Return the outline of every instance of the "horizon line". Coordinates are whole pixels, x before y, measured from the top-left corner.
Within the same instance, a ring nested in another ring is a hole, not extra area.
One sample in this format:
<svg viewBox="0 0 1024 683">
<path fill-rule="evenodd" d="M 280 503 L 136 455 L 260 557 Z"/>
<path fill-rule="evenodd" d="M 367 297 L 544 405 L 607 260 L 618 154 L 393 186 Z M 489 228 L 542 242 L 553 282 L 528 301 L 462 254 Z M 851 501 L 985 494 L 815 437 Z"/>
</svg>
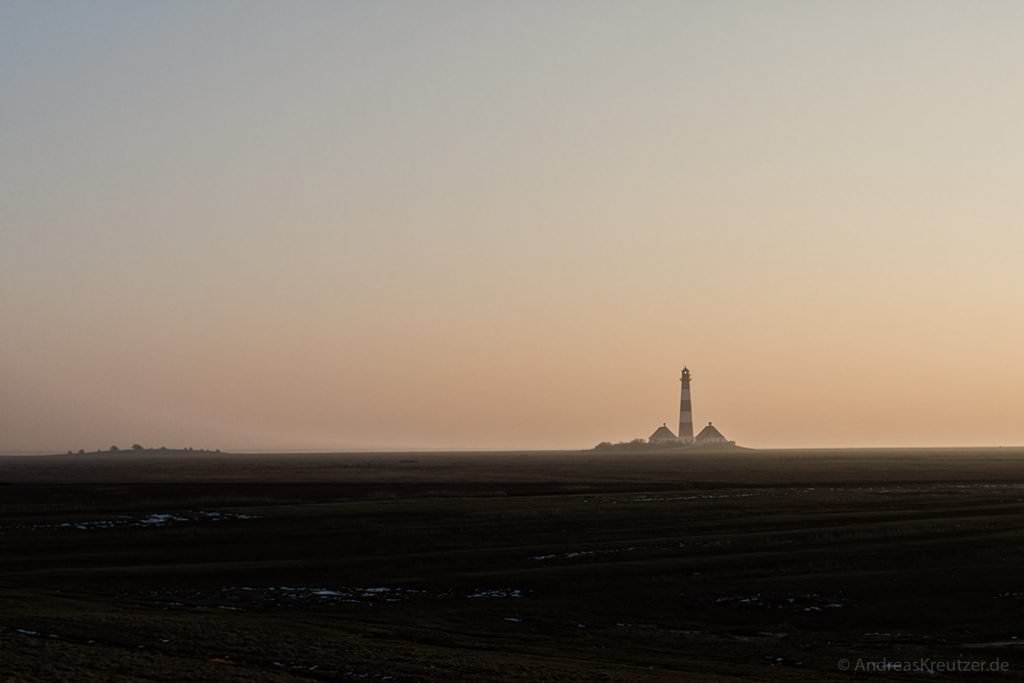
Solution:
<svg viewBox="0 0 1024 683">
<path fill-rule="evenodd" d="M 171 452 L 187 452 L 189 448 L 198 453 L 212 453 L 224 455 L 281 455 L 379 454 L 411 454 L 420 453 L 429 454 L 452 453 L 585 453 L 595 451 L 595 447 L 575 448 L 499 448 L 477 447 L 394 447 L 318 448 L 281 448 L 277 449 L 255 448 L 166 447 L 162 449 Z M 839 451 L 862 450 L 975 450 L 1024 449 L 1024 444 L 971 445 L 859 445 L 823 446 L 776 446 L 760 447 L 735 444 L 736 450 L 759 451 Z M 0 451 L 0 457 L 35 457 L 108 454 L 113 453 L 129 455 L 135 451 L 128 447 L 113 451 L 108 449 L 88 450 L 83 453 L 76 450 L 24 450 Z M 141 452 L 160 452 L 162 448 L 144 447 Z M 661 448 L 660 453 L 671 449 Z M 628 441 L 621 446 L 629 447 Z M 691 450 L 709 450 L 695 448 Z"/>
</svg>

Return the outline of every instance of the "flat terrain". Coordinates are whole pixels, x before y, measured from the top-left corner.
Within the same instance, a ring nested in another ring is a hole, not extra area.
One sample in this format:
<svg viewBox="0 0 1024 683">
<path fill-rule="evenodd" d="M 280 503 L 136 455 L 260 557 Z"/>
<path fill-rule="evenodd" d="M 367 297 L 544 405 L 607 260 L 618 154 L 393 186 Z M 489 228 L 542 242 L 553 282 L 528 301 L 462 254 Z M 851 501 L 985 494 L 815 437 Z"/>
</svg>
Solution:
<svg viewBox="0 0 1024 683">
<path fill-rule="evenodd" d="M 1016 680 L 1024 676 L 1024 450 L 757 451 L 665 453 L 420 453 L 316 455 L 120 454 L 0 458 L 0 681 L 505 681 Z M 914 674 L 839 670 L 922 659 L 973 666 L 1005 661 L 1008 672 Z"/>
</svg>

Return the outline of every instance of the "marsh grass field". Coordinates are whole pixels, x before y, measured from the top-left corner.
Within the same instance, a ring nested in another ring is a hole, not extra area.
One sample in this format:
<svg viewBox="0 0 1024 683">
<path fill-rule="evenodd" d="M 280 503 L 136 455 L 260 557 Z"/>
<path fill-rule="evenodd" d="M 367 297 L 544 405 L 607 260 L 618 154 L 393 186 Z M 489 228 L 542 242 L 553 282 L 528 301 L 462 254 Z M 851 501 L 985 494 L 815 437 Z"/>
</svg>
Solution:
<svg viewBox="0 0 1024 683">
<path fill-rule="evenodd" d="M 0 458 L 0 681 L 683 681 L 1018 680 L 1024 671 L 1024 449 L 943 450 L 802 451 L 289 454 L 129 453 Z M 1006 662 L 1002 673 L 842 671 L 843 663 L 920 660 Z"/>
</svg>

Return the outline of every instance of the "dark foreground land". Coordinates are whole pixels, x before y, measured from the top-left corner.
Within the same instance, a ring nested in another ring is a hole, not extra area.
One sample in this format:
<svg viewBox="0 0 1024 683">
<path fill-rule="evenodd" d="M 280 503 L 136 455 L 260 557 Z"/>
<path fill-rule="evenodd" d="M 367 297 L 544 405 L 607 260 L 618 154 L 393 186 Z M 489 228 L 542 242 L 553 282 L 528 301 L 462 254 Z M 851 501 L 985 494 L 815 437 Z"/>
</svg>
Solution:
<svg viewBox="0 0 1024 683">
<path fill-rule="evenodd" d="M 670 454 L 395 454 L 310 456 L 139 454 L 0 458 L 0 681 L 504 681 L 1017 680 L 1024 676 L 1024 450 L 997 449 L 976 451 L 738 452 Z M 935 674 L 893 671 L 928 660 Z M 1008 672 L 977 671 L 1004 661 Z M 976 670 L 942 673 L 949 665 Z"/>
</svg>

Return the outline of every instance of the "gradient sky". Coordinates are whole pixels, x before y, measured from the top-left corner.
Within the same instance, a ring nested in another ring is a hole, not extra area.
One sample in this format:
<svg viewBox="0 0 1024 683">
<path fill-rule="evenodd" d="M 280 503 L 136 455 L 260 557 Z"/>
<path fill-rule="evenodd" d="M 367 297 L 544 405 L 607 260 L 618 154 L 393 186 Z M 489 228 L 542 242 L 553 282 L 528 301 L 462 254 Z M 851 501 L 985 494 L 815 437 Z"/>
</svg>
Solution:
<svg viewBox="0 0 1024 683">
<path fill-rule="evenodd" d="M 1024 2 L 983 2 L 495 2 L 5 1 L 0 12 L 0 451 L 78 450 L 139 443 L 231 448 L 579 447 L 640 436 L 676 419 L 679 368 L 692 368 L 695 418 L 750 446 L 939 445 L 1024 445 Z"/>
</svg>

